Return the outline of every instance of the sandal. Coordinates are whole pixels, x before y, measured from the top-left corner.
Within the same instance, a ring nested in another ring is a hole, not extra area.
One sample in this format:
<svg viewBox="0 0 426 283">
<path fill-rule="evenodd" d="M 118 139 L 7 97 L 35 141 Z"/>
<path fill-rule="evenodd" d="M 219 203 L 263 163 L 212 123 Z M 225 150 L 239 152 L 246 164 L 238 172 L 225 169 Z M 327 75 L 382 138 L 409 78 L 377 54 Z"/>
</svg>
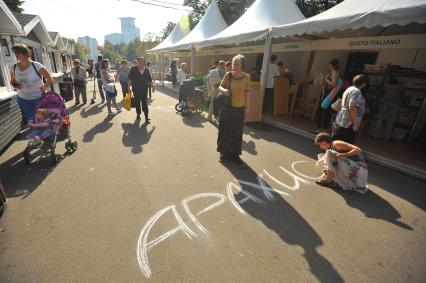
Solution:
<svg viewBox="0 0 426 283">
<path fill-rule="evenodd" d="M 333 180 L 329 181 L 326 179 L 319 179 L 321 180 L 316 180 L 316 184 L 321 185 L 319 186 L 330 187 L 333 185 L 333 181 L 331 181 Z"/>
</svg>

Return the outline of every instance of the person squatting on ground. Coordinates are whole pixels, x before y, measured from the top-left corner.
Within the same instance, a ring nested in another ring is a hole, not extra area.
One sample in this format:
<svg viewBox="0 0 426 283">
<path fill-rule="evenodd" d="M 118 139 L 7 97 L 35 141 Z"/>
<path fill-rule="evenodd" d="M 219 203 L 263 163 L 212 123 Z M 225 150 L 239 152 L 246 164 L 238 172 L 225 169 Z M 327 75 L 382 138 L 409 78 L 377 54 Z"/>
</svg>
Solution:
<svg viewBox="0 0 426 283">
<path fill-rule="evenodd" d="M 145 61 L 143 57 L 139 57 L 137 61 L 137 66 L 132 67 L 129 74 L 128 80 L 128 84 L 129 94 L 134 97 L 135 106 L 137 114 L 137 119 L 140 119 L 141 109 L 141 103 L 142 105 L 142 110 L 145 116 L 145 122 L 146 124 L 150 123 L 149 115 L 148 102 L 148 89 L 152 82 L 151 74 L 146 67 Z"/>
<path fill-rule="evenodd" d="M 214 69 L 209 71 L 207 84 L 207 88 L 208 94 L 210 98 L 210 102 L 208 116 L 208 120 L 212 121 L 213 109 L 214 101 L 219 91 L 219 87 L 222 81 L 225 74 L 225 63 L 224 61 L 220 61 L 217 68 Z M 215 117 L 216 120 L 219 117 Z"/>
<path fill-rule="evenodd" d="M 74 67 L 71 70 L 71 75 L 73 79 L 74 90 L 75 98 L 75 104 L 76 106 L 80 104 L 80 94 L 81 96 L 83 101 L 83 105 L 87 103 L 87 95 L 86 86 L 87 82 L 86 75 L 86 69 L 84 68 L 80 65 L 80 61 L 78 59 L 74 59 L 73 62 Z"/>
<path fill-rule="evenodd" d="M 337 113 L 336 120 L 337 130 L 333 136 L 333 140 L 342 140 L 349 143 L 354 143 L 358 131 L 359 131 L 363 117 L 365 113 L 365 100 L 361 91 L 366 85 L 366 77 L 363 75 L 356 75 L 353 80 L 353 85 L 346 89 L 342 96 L 341 103 Z M 336 103 L 340 102 L 338 99 Z"/>
<path fill-rule="evenodd" d="M 232 61 L 232 71 L 225 74 L 219 89 L 224 94 L 231 97 L 231 106 L 222 108 L 219 120 L 219 127 L 217 145 L 217 151 L 220 152 L 220 157 L 221 161 L 231 160 L 242 165 L 244 164 L 240 157 L 242 150 L 242 142 L 244 122 L 247 115 L 246 111 L 246 107 L 247 98 L 250 93 L 250 84 L 251 82 L 250 75 L 243 72 L 246 60 L 244 56 L 239 54 L 234 57 Z"/>
<path fill-rule="evenodd" d="M 31 60 L 31 50 L 26 45 L 21 44 L 11 47 L 14 53 L 18 62 L 13 67 L 11 73 L 11 83 L 17 90 L 17 102 L 20 108 L 24 123 L 27 123 L 30 118 L 33 117 L 37 106 L 40 101 L 42 93 L 46 92 L 53 83 L 53 79 L 47 69 L 41 64 Z M 44 77 L 45 83 L 43 80 Z"/>
<path fill-rule="evenodd" d="M 96 76 L 98 87 L 99 92 L 102 100 L 101 99 L 101 103 L 104 103 L 105 99 L 105 97 L 102 86 L 103 86 L 103 84 L 101 76 L 101 64 L 103 60 L 103 58 L 100 54 L 98 57 L 98 61 L 93 65 L 93 72 Z M 94 90 L 93 95 L 93 97 L 91 101 L 91 104 L 94 104 L 96 99 L 96 93 Z"/>
<path fill-rule="evenodd" d="M 318 163 L 319 163 L 325 166 L 325 175 L 317 180 L 317 184 L 324 186 L 336 185 L 343 190 L 353 190 L 363 194 L 368 190 L 367 186 L 368 170 L 367 164 L 361 153 L 361 149 L 355 145 L 338 140 L 333 141 L 331 136 L 326 133 L 319 133 L 315 139 L 315 144 L 319 145 L 321 149 L 326 153 L 319 155 Z"/>
<path fill-rule="evenodd" d="M 109 61 L 108 59 L 104 59 L 101 64 L 101 72 L 100 70 L 101 75 L 102 87 L 105 92 L 106 96 L 107 106 L 108 112 L 108 116 L 114 115 L 111 108 L 111 103 L 117 110 L 117 114 L 121 112 L 121 108 L 117 106 L 116 100 L 117 92 L 114 84 L 115 80 L 111 73 L 110 74 L 109 65 Z"/>
</svg>

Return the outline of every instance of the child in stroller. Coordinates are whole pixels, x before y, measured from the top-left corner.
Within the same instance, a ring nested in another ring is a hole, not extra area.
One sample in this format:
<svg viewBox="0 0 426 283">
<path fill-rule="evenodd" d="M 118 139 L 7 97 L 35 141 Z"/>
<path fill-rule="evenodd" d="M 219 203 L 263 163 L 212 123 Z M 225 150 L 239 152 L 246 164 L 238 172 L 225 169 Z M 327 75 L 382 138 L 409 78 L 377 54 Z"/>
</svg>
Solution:
<svg viewBox="0 0 426 283">
<path fill-rule="evenodd" d="M 70 134 L 70 127 L 69 116 L 62 97 L 58 94 L 54 92 L 48 92 L 43 95 L 40 102 L 37 107 L 36 113 L 34 118 L 30 119 L 28 124 L 32 131 L 27 137 L 29 141 L 25 150 L 24 151 L 24 158 L 28 166 L 31 165 L 31 151 L 35 149 L 40 149 L 44 151 L 45 155 L 49 154 L 53 163 L 57 163 L 58 159 L 55 153 L 56 144 L 59 139 L 67 139 L 65 146 L 68 153 L 75 151 L 78 145 L 77 142 L 72 140 Z"/>
<path fill-rule="evenodd" d="M 34 118 L 31 118 L 28 122 L 28 126 L 32 129 L 30 134 L 26 136 L 28 138 L 30 142 L 38 142 L 42 139 L 49 137 L 52 133 L 53 132 L 52 125 L 50 117 L 50 115 L 47 109 L 40 108 L 36 110 L 36 112 Z"/>
</svg>

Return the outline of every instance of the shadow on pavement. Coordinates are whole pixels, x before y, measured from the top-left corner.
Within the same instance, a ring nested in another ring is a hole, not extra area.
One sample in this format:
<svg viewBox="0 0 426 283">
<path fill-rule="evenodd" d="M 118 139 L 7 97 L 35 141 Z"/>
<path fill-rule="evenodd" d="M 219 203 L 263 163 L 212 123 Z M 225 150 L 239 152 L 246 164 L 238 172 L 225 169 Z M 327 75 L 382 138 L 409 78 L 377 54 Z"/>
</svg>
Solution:
<svg viewBox="0 0 426 283">
<path fill-rule="evenodd" d="M 22 199 L 27 197 L 40 186 L 49 174 L 53 171 L 55 167 L 52 167 L 52 163 L 50 157 L 42 158 L 40 150 L 31 155 L 34 161 L 31 166 L 31 171 L 28 167 L 23 158 L 23 154 L 20 153 L 0 164 L 0 169 L 2 181 L 8 197 L 22 197 Z"/>
<path fill-rule="evenodd" d="M 234 195 L 235 199 L 246 213 L 262 222 L 268 228 L 274 232 L 287 244 L 300 246 L 304 251 L 303 255 L 309 265 L 311 273 L 321 282 L 345 282 L 340 274 L 328 260 L 318 253 L 317 248 L 323 245 L 323 241 L 313 228 L 282 196 L 274 192 L 272 194 L 275 200 L 270 202 L 259 189 L 255 189 L 241 184 L 242 190 Z M 257 177 L 257 173 L 250 168 L 241 169 L 238 165 L 234 165 L 230 163 L 224 163 L 224 165 L 238 180 L 242 180 L 258 184 Z M 247 193 L 264 201 L 266 204 L 259 204 L 247 198 Z"/>
<path fill-rule="evenodd" d="M 350 207 L 357 209 L 364 214 L 368 218 L 380 219 L 388 222 L 408 230 L 413 230 L 412 227 L 398 220 L 401 216 L 399 212 L 387 201 L 376 194 L 370 190 L 366 194 L 361 194 L 351 191 L 346 191 L 339 189 L 335 189 L 336 193 L 342 196 Z"/>
<path fill-rule="evenodd" d="M 110 129 L 113 125 L 112 120 L 114 116 L 107 116 L 102 122 L 96 125 L 85 133 L 83 136 L 83 142 L 87 143 L 93 141 L 94 138 L 97 134 L 104 133 Z"/>
<path fill-rule="evenodd" d="M 80 112 L 80 116 L 83 118 L 87 118 L 90 116 L 96 115 L 102 112 L 104 107 L 106 107 L 106 103 L 99 103 L 94 105 L 91 107 L 83 107 L 83 108 Z"/>
<path fill-rule="evenodd" d="M 184 124 L 191 127 L 202 128 L 204 127 L 203 123 L 209 122 L 208 119 L 203 116 L 199 114 L 187 114 L 189 115 L 184 115 L 182 116 L 182 120 Z M 179 113 L 178 115 L 180 115 Z"/>
<path fill-rule="evenodd" d="M 376 186 L 384 190 L 404 199 L 426 212 L 426 195 L 425 193 L 426 183 L 405 175 L 401 174 L 383 166 L 368 162 L 369 170 L 369 174 L 368 183 Z M 287 132 L 280 130 L 268 125 L 256 123 L 257 124 L 250 124 L 245 126 L 244 133 L 258 140 L 262 139 L 273 143 L 277 143 L 284 147 L 288 148 L 316 161 L 317 155 L 320 151 L 319 148 L 315 146 L 313 140 L 312 142 L 304 138 L 299 137 Z M 383 199 L 379 202 L 391 206 L 388 202 Z M 396 211 L 393 207 L 392 210 Z"/>
<path fill-rule="evenodd" d="M 155 126 L 153 126 L 151 130 L 148 130 L 148 124 L 141 124 L 141 120 L 137 119 L 134 123 L 122 123 L 123 135 L 122 142 L 125 147 L 131 147 L 131 151 L 133 154 L 137 154 L 141 153 L 143 149 L 143 145 L 149 142 L 155 130 Z"/>
</svg>

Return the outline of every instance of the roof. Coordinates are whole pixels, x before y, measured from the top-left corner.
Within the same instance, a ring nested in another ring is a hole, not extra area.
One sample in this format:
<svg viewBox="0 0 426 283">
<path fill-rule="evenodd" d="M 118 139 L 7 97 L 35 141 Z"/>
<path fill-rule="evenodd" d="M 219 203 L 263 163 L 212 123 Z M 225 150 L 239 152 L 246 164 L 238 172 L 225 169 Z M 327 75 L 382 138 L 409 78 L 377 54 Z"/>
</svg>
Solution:
<svg viewBox="0 0 426 283">
<path fill-rule="evenodd" d="M 38 17 L 37 15 L 27 14 L 25 14 L 13 13 L 15 17 L 21 25 L 23 27 L 24 27 L 30 23 L 33 20 Z"/>
<path fill-rule="evenodd" d="M 147 51 L 153 53 L 157 53 L 162 52 L 167 48 L 172 46 L 183 38 L 190 32 L 189 21 L 188 16 L 182 16 L 172 31 L 159 45 L 152 49 Z"/>
<path fill-rule="evenodd" d="M 19 22 L 11 11 L 5 3 L 4 1 L 0 0 L 0 34 L 22 35 L 24 33 L 22 28 Z"/>
<path fill-rule="evenodd" d="M 194 44 L 198 47 L 202 47 L 218 45 L 232 44 L 260 40 L 265 38 L 268 32 L 271 27 L 299 21 L 305 18 L 293 0 L 256 0 L 248 10 L 234 23 L 223 31 L 208 39 Z"/>
<path fill-rule="evenodd" d="M 212 1 L 209 7 L 206 12 L 202 18 L 192 31 L 182 39 L 166 50 L 172 51 L 192 48 L 194 43 L 207 39 L 217 34 L 227 28 L 228 26 L 224 19 L 216 2 L 217 1 Z"/>
<path fill-rule="evenodd" d="M 40 17 L 41 16 L 36 15 L 26 14 L 22 14 L 14 13 L 14 15 L 20 24 L 24 32 L 24 36 L 27 36 L 30 32 L 34 31 L 34 32 L 39 39 L 40 39 L 42 44 L 49 45 L 53 44 L 52 39 L 43 22 Z"/>
<path fill-rule="evenodd" d="M 373 0 L 363 1 L 362 6 L 359 0 L 346 0 L 322 13 L 307 19 L 294 23 L 283 25 L 272 29 L 272 38 L 287 37 L 305 35 L 327 36 L 331 33 L 335 34 L 340 31 L 341 32 L 345 31 L 345 36 L 349 36 L 356 30 L 367 29 L 371 29 L 370 32 L 366 31 L 362 32 L 362 35 L 370 35 L 382 33 L 384 28 L 394 25 L 402 26 L 414 23 L 421 24 L 426 24 L 426 0 Z"/>
</svg>

